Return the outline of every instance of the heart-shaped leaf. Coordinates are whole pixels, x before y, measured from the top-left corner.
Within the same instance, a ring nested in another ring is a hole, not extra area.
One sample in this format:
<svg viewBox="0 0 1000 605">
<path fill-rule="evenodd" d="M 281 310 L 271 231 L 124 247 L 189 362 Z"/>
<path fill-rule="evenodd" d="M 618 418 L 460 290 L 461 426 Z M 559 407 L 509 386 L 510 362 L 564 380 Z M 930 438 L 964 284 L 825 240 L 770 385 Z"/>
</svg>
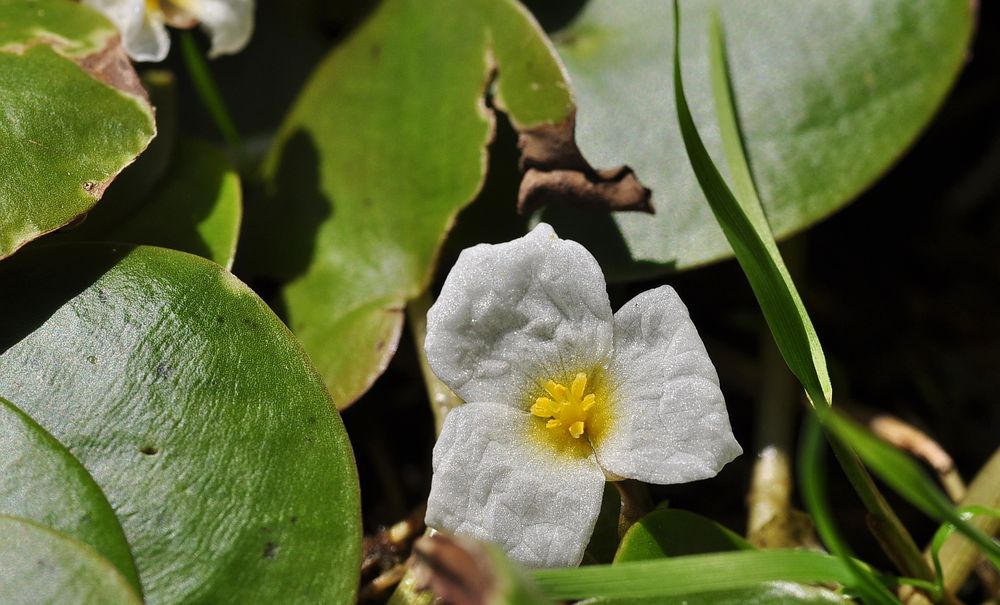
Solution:
<svg viewBox="0 0 1000 605">
<path fill-rule="evenodd" d="M 155 133 L 153 111 L 136 75 L 122 49 L 116 28 L 100 14 L 79 4 L 65 0 L 0 0 L 0 117 L 0 204 L 0 260 L 30 241 L 68 223 L 94 206 L 115 176 L 145 148 Z"/>
<path fill-rule="evenodd" d="M 5 453 L 0 459 L 0 514 L 26 518 L 66 534 L 90 546 L 117 568 L 138 591 L 139 587 L 138 575 L 124 534 L 110 505 L 98 486 L 80 463 L 57 441 L 29 417 L 10 402 L 0 396 L 0 449 Z"/>
<path fill-rule="evenodd" d="M 345 430 L 318 375 L 291 334 L 257 296 L 219 265 L 185 253 L 158 248 L 83 243 L 30 249 L 0 265 L 0 291 L 18 293 L 0 300 L 0 390 L 64 444 L 90 472 L 116 510 L 130 544 L 149 602 L 349 602 L 357 589 L 361 537 L 357 476 Z"/>
<path fill-rule="evenodd" d="M 339 407 L 355 400 L 384 369 L 398 342 L 405 304 L 428 286 L 441 245 L 459 210 L 475 197 L 485 177 L 486 147 L 493 135 L 494 117 L 483 99 L 495 76 L 495 104 L 505 109 L 515 126 L 524 129 L 566 123 L 572 112 L 572 100 L 560 66 L 546 38 L 529 14 L 515 0 L 471 0 L 467 2 L 388 0 L 317 68 L 282 128 L 265 170 L 274 193 L 265 206 L 247 214 L 258 257 L 241 258 L 243 272 L 267 275 L 286 283 L 278 303 L 287 312 L 287 321 L 317 365 Z"/>
<path fill-rule="evenodd" d="M 101 557 L 90 547 L 65 535 L 25 519 L 0 514 L 0 601 L 6 605 L 56 605 L 69 603 L 91 605 L 141 605 L 142 601 L 134 589 L 116 567 Z"/>
<path fill-rule="evenodd" d="M 926 126 L 965 62 L 973 27 L 973 3 L 902 0 L 853 0 L 839 2 L 688 0 L 684 1 L 683 68 L 691 109 L 709 150 L 721 166 L 722 148 L 715 118 L 709 71 L 708 19 L 711 9 L 719 6 L 727 43 L 735 100 L 749 159 L 772 228 L 780 237 L 805 228 L 850 201 L 886 171 Z M 562 236 L 580 241 L 596 255 L 614 280 L 622 280 L 687 268 L 729 256 L 731 252 L 689 168 L 675 115 L 671 78 L 672 20 L 669 3 L 638 0 L 590 0 L 577 20 L 554 38 L 573 82 L 577 105 L 577 143 L 589 160 L 599 167 L 627 163 L 653 192 L 654 214 L 595 214 L 551 208 L 544 216 Z"/>
</svg>

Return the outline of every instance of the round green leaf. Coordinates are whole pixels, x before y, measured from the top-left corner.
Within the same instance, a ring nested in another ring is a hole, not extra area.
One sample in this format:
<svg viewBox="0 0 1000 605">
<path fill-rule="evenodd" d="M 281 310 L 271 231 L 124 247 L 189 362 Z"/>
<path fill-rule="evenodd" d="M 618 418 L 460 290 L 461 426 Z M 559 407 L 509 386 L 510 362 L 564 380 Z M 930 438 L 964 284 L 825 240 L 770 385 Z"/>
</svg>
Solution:
<svg viewBox="0 0 1000 605">
<path fill-rule="evenodd" d="M 0 514 L 0 601 L 6 605 L 60 605 L 69 603 L 83 605 L 140 605 L 142 601 L 134 589 L 116 567 L 98 555 L 93 549 L 67 536 L 28 520 Z"/>
<path fill-rule="evenodd" d="M 720 5 L 737 110 L 752 170 L 774 233 L 782 237 L 811 225 L 853 199 L 889 168 L 931 119 L 965 61 L 973 27 L 973 3 L 926 0 L 852 0 L 840 2 L 694 0 L 683 2 L 683 69 L 689 102 L 707 147 L 720 166 L 723 157 L 710 81 L 708 41 L 709 11 Z M 610 216 L 554 208 L 543 215 L 563 237 L 577 240 L 592 250 L 615 280 L 630 279 L 703 264 L 732 254 L 689 167 L 675 115 L 671 77 L 673 25 L 670 4 L 627 0 L 590 0 L 577 20 L 557 36 L 557 48 L 569 72 L 577 102 L 577 144 L 594 166 L 631 165 L 644 184 L 652 189 L 656 214 L 621 213 Z"/>
<path fill-rule="evenodd" d="M 515 0 L 475 0 L 466 2 L 389 0 L 382 2 L 366 22 L 319 65 L 283 125 L 265 170 L 273 195 L 246 218 L 255 243 L 246 249 L 257 257 L 241 258 L 241 270 L 286 282 L 279 302 L 291 327 L 319 368 L 338 406 L 347 406 L 367 389 L 388 363 L 398 342 L 405 304 L 424 290 L 432 276 L 439 249 L 459 210 L 477 196 L 486 172 L 486 146 L 492 138 L 495 119 L 483 100 L 495 69 L 497 101 L 516 125 L 524 128 L 565 121 L 572 111 L 571 97 L 560 66 L 542 31 Z"/>
<path fill-rule="evenodd" d="M 112 564 L 139 590 L 138 575 L 125 536 L 109 503 L 93 479 L 71 453 L 35 422 L 10 402 L 0 397 L 0 481 L 0 514 L 26 518 L 69 535 L 93 548 Z"/>
<path fill-rule="evenodd" d="M 68 223 L 95 205 L 113 178 L 145 148 L 155 133 L 153 111 L 122 48 L 116 29 L 98 13 L 80 4 L 63 0 L 0 0 L 0 117 L 0 204 L 0 259 L 10 255 L 27 242 Z"/>
<path fill-rule="evenodd" d="M 87 467 L 119 515 L 150 603 L 200 602 L 349 602 L 357 589 L 361 534 L 357 477 L 347 435 L 322 383 L 294 338 L 259 298 L 233 276 L 211 261 L 164 248 L 74 244 L 31 249 L 0 265 L 0 290 L 19 294 L 0 300 L 0 389 L 58 439 Z"/>
<path fill-rule="evenodd" d="M 644 560 L 668 557 L 737 550 L 749 550 L 753 548 L 749 543 L 737 534 L 713 521 L 699 515 L 683 510 L 661 507 L 646 515 L 631 527 L 623 537 L 615 557 L 615 563 Z"/>
</svg>

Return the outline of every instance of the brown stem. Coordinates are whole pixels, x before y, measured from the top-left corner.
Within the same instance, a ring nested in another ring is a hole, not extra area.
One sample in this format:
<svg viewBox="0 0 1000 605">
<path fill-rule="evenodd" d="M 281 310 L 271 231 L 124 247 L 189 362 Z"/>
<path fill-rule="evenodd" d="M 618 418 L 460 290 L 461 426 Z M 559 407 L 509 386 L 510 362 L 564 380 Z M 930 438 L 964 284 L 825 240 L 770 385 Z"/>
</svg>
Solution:
<svg viewBox="0 0 1000 605">
<path fill-rule="evenodd" d="M 630 527 L 652 510 L 652 501 L 646 484 L 630 479 L 612 482 L 618 491 L 621 499 L 621 505 L 618 528 L 619 538 L 623 537 Z"/>
</svg>

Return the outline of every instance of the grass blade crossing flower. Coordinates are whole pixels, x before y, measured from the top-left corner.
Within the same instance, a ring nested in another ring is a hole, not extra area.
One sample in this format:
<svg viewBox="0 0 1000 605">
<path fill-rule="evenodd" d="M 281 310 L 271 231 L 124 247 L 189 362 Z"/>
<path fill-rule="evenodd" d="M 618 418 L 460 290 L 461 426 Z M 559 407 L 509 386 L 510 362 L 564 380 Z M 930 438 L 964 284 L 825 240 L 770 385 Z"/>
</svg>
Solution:
<svg viewBox="0 0 1000 605">
<path fill-rule="evenodd" d="M 602 273 L 594 257 L 576 242 L 559 239 L 550 226 L 541 224 L 526 236 L 505 244 L 476 246 L 464 251 L 447 279 L 437 302 L 429 311 L 425 346 L 430 366 L 467 404 L 449 413 L 434 451 L 434 473 L 426 517 L 429 527 L 491 541 L 517 561 L 533 568 L 578 565 L 598 515 L 604 481 L 627 478 L 662 484 L 681 483 L 711 477 L 742 452 L 732 433 L 717 375 L 683 303 L 672 288 L 665 286 L 642 293 L 613 315 Z"/>
</svg>

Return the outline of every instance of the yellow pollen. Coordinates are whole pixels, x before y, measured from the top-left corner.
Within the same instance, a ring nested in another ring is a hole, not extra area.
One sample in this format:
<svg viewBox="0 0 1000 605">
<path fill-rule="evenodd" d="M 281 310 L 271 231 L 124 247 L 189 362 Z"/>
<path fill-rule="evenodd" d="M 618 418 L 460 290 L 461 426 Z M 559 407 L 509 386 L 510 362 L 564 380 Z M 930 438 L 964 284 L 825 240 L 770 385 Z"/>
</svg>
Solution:
<svg viewBox="0 0 1000 605">
<path fill-rule="evenodd" d="M 587 424 L 590 419 L 590 412 L 596 403 L 596 396 L 592 393 L 586 394 L 588 376 L 584 373 L 577 373 L 568 389 L 562 384 L 549 380 L 542 386 L 550 397 L 539 397 L 531 407 L 530 412 L 537 417 L 548 419 L 545 425 L 547 429 L 562 430 L 564 426 L 572 438 L 578 439 L 586 432 Z"/>
</svg>

